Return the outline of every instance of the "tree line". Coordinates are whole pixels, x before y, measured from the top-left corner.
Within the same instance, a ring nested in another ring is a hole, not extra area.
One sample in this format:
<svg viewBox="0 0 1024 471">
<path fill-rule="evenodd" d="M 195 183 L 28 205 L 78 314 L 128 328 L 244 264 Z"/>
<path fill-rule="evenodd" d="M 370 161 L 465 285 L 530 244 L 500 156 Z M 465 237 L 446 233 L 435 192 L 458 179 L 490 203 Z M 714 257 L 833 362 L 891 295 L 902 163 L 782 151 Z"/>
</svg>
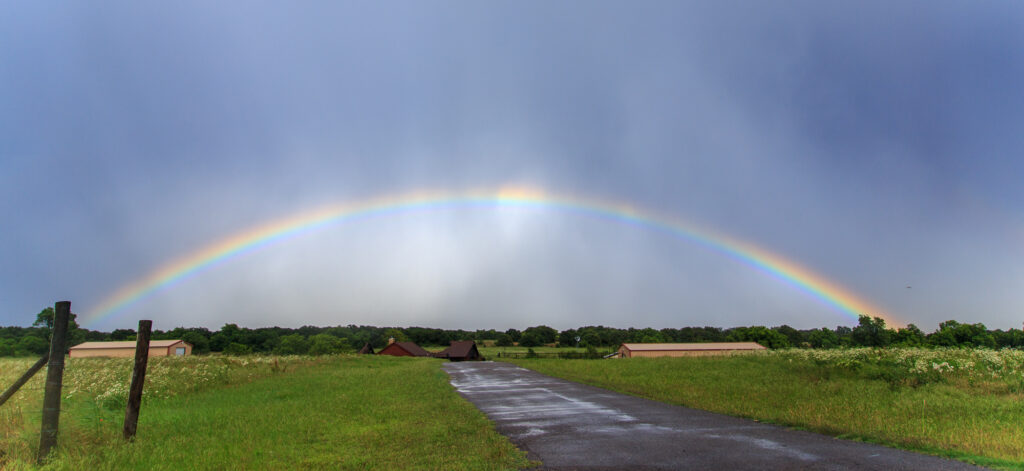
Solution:
<svg viewBox="0 0 1024 471">
<path fill-rule="evenodd" d="M 154 330 L 151 337 L 155 340 L 180 339 L 192 344 L 195 354 L 218 352 L 229 354 L 271 353 L 278 354 L 323 354 L 353 352 L 367 343 L 376 349 L 384 348 L 390 338 L 400 341 L 411 341 L 426 347 L 447 346 L 454 340 L 492 341 L 496 346 L 544 346 L 614 348 L 623 343 L 757 342 L 769 348 L 820 348 L 909 346 L 918 347 L 957 347 L 1024 348 L 1024 330 L 989 330 L 982 323 L 968 324 L 952 320 L 941 323 L 938 329 L 927 334 L 913 324 L 897 329 L 889 328 L 880 317 L 861 316 L 856 327 L 842 326 L 800 330 L 784 325 L 774 327 L 756 326 L 727 328 L 703 327 L 625 329 L 601 326 L 587 326 L 559 331 L 544 325 L 500 331 L 494 329 L 469 331 L 419 327 L 383 327 L 356 325 L 327 327 L 305 326 L 297 328 L 272 327 L 248 328 L 229 323 L 214 331 L 201 327 Z M 32 327 L 0 327 L 0 356 L 32 356 L 47 353 L 54 309 L 48 308 L 38 313 Z M 69 346 L 88 341 L 135 340 L 135 330 L 117 329 L 108 333 L 79 327 L 73 316 L 69 324 Z"/>
</svg>

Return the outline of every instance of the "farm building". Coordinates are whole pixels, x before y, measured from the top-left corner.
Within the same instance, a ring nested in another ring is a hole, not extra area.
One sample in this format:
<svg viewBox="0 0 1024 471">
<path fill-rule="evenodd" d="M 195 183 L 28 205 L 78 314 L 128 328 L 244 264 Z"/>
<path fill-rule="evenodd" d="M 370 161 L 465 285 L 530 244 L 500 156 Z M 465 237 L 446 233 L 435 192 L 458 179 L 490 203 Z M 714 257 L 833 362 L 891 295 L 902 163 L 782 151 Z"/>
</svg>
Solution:
<svg viewBox="0 0 1024 471">
<path fill-rule="evenodd" d="M 86 342 L 70 348 L 70 357 L 74 358 L 97 357 L 134 357 L 136 348 L 136 341 L 113 341 L 109 342 Z M 182 340 L 151 340 L 149 346 L 149 356 L 182 356 L 191 355 L 193 346 Z"/>
<path fill-rule="evenodd" d="M 428 352 L 413 342 L 397 342 L 391 341 L 388 345 L 379 351 L 377 355 L 405 356 L 422 357 L 428 357 L 432 356 L 430 352 Z"/>
<path fill-rule="evenodd" d="M 375 352 L 373 348 L 369 343 L 365 343 L 363 347 L 356 353 L 361 354 L 367 354 L 371 355 L 375 354 Z"/>
<path fill-rule="evenodd" d="M 756 342 L 714 342 L 712 343 L 623 343 L 617 352 L 619 358 L 640 357 L 674 357 L 697 356 L 720 355 L 747 352 L 767 349 Z"/>
<path fill-rule="evenodd" d="M 451 341 L 449 347 L 439 352 L 433 354 L 434 357 L 448 359 L 451 361 L 464 361 L 481 360 L 483 359 L 478 350 L 475 342 L 471 340 L 466 341 Z"/>
</svg>

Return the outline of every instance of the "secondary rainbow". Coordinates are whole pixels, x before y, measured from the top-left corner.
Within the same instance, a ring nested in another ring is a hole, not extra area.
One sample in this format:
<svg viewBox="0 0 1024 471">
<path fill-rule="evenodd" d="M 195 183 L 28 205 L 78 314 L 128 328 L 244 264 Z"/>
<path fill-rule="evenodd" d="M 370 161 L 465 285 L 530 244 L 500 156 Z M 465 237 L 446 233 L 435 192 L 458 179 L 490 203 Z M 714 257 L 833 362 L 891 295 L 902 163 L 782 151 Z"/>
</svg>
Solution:
<svg viewBox="0 0 1024 471">
<path fill-rule="evenodd" d="M 396 213 L 453 207 L 494 206 L 513 206 L 564 211 L 655 229 L 698 244 L 748 264 L 810 295 L 855 320 L 861 314 L 881 317 L 892 325 L 900 324 L 878 307 L 805 267 L 761 247 L 657 212 L 639 209 L 627 204 L 616 203 L 593 198 L 551 194 L 540 190 L 524 188 L 507 188 L 494 191 L 426 191 L 381 197 L 358 202 L 333 205 L 275 220 L 232 235 L 168 263 L 145 276 L 116 290 L 85 316 L 83 324 L 93 325 L 116 314 L 131 305 L 186 278 L 243 254 L 325 226 Z"/>
</svg>

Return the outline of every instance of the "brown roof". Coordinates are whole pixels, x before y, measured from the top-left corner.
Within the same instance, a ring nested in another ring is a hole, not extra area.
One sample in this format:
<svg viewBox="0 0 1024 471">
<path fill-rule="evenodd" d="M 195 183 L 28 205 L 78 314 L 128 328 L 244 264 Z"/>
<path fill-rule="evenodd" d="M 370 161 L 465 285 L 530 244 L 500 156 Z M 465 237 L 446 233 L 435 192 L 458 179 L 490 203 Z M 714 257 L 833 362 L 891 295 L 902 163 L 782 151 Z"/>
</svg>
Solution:
<svg viewBox="0 0 1024 471">
<path fill-rule="evenodd" d="M 469 356 L 471 352 L 475 347 L 475 342 L 471 340 L 466 341 L 451 341 L 449 347 L 441 351 L 434 354 L 434 356 L 441 358 L 465 358 Z"/>
<path fill-rule="evenodd" d="M 375 354 L 373 347 L 368 343 L 365 343 L 363 347 L 358 351 L 358 354 Z"/>
<path fill-rule="evenodd" d="M 119 341 L 97 342 L 86 342 L 73 347 L 71 349 L 111 349 L 128 348 L 135 349 L 137 342 L 134 340 L 130 341 Z M 186 343 L 182 340 L 151 340 L 149 346 L 151 348 L 169 347 L 179 343 Z"/>
<path fill-rule="evenodd" d="M 762 350 L 766 348 L 755 342 L 710 342 L 708 343 L 623 343 L 622 346 L 631 351 L 706 351 L 729 350 Z"/>
<path fill-rule="evenodd" d="M 401 348 L 414 356 L 418 356 L 427 357 L 431 356 L 430 352 L 425 350 L 413 342 L 395 342 L 394 345 L 397 345 Z"/>
</svg>

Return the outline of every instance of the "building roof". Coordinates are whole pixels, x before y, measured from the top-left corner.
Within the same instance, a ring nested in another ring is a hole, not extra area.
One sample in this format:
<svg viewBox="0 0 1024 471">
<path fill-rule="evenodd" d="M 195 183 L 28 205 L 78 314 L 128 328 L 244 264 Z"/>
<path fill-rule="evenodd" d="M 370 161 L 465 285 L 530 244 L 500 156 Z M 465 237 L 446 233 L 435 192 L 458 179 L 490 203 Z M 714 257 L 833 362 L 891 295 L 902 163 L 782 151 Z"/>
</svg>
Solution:
<svg viewBox="0 0 1024 471">
<path fill-rule="evenodd" d="M 432 356 L 431 353 L 425 350 L 413 342 L 395 342 L 388 345 L 382 349 L 379 353 L 384 353 L 385 350 L 393 346 L 396 346 L 414 356 L 421 357 L 428 357 Z"/>
<path fill-rule="evenodd" d="M 443 350 L 434 354 L 434 356 L 441 358 L 467 358 L 476 345 L 474 341 L 470 340 L 466 341 L 451 341 L 450 346 Z"/>
<path fill-rule="evenodd" d="M 113 349 L 128 348 L 135 349 L 137 342 L 134 340 L 130 341 L 119 341 L 97 342 L 86 342 L 73 347 L 71 349 Z M 172 346 L 179 343 L 186 343 L 182 340 L 151 340 L 149 346 L 151 348 L 164 348 Z"/>
<path fill-rule="evenodd" d="M 356 353 L 361 354 L 375 354 L 375 352 L 373 348 L 369 343 L 365 343 L 363 347 Z"/>
<path fill-rule="evenodd" d="M 623 343 L 622 346 L 631 351 L 707 351 L 730 350 L 762 350 L 767 348 L 755 342 L 710 342 L 708 343 Z"/>
</svg>

